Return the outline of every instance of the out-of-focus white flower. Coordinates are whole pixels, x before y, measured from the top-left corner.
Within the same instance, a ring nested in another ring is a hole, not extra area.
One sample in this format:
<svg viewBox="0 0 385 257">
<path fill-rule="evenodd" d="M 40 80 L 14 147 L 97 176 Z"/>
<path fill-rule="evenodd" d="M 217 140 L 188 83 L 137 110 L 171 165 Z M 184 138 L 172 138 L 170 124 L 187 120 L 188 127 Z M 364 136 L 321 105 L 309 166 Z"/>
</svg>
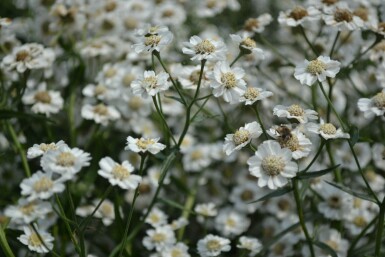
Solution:
<svg viewBox="0 0 385 257">
<path fill-rule="evenodd" d="M 136 34 L 139 39 L 139 43 L 132 45 L 136 53 L 140 53 L 145 51 L 150 52 L 156 51 L 160 53 L 161 49 L 170 44 L 173 39 L 173 35 L 166 26 L 153 26 L 149 25 L 144 29 L 138 30 Z"/>
<path fill-rule="evenodd" d="M 167 224 L 167 222 L 168 216 L 161 210 L 156 207 L 154 207 L 144 221 L 154 227 L 162 226 Z"/>
<path fill-rule="evenodd" d="M 290 10 L 285 11 L 285 12 L 281 11 L 278 18 L 278 22 L 281 24 L 284 24 L 291 27 L 295 27 L 302 24 L 307 21 L 315 21 L 320 19 L 321 17 L 321 13 L 319 10 L 312 6 L 305 8 L 301 6 L 298 6 Z"/>
<path fill-rule="evenodd" d="M 244 93 L 240 96 L 239 100 L 240 102 L 244 102 L 245 105 L 251 105 L 257 101 L 260 100 L 262 100 L 273 95 L 273 93 L 269 91 L 267 91 L 261 88 L 258 88 L 250 86 L 248 87 L 247 87 Z"/>
<path fill-rule="evenodd" d="M 23 234 L 17 238 L 17 239 L 25 245 L 27 245 L 29 250 L 32 251 L 39 253 L 48 253 L 53 248 L 53 244 L 54 238 L 51 234 L 44 231 L 40 230 L 37 229 L 37 233 L 32 229 L 25 225 L 24 230 L 24 234 Z"/>
<path fill-rule="evenodd" d="M 239 235 L 247 230 L 250 224 L 250 219 L 249 219 L 243 214 L 233 210 L 229 209 L 222 209 L 224 210 L 220 210 L 219 214 L 216 216 L 215 221 L 215 226 L 218 231 L 223 235 L 227 237 L 231 237 Z"/>
<path fill-rule="evenodd" d="M 382 91 L 378 93 L 373 97 L 369 99 L 370 98 L 360 98 L 358 101 L 358 107 L 360 111 L 364 112 L 365 119 L 366 118 L 371 118 L 375 116 L 383 116 L 385 113 L 385 89 L 382 90 Z"/>
<path fill-rule="evenodd" d="M 210 234 L 199 240 L 197 244 L 197 248 L 199 253 L 201 257 L 205 257 L 218 256 L 223 252 L 227 252 L 231 250 L 230 241 L 229 239 Z"/>
<path fill-rule="evenodd" d="M 298 121 L 300 123 L 306 123 L 310 120 L 317 120 L 318 118 L 318 114 L 316 111 L 309 109 L 303 109 L 300 105 L 296 104 L 292 104 L 294 105 L 288 106 L 278 105 L 274 107 L 273 112 L 273 114 L 279 117 L 283 117 L 289 119 L 294 119 Z"/>
<path fill-rule="evenodd" d="M 24 196 L 26 196 L 28 201 L 32 201 L 36 199 L 40 199 L 43 200 L 48 199 L 55 193 L 60 193 L 64 191 L 65 187 L 62 180 L 57 180 L 52 179 L 53 172 L 49 172 L 43 173 L 42 171 L 38 171 L 30 177 L 23 180 L 20 185 L 21 189 L 22 189 L 21 194 Z"/>
<path fill-rule="evenodd" d="M 144 71 L 144 76 L 141 77 L 131 83 L 131 87 L 134 95 L 139 95 L 143 97 L 143 98 L 147 98 L 150 94 L 150 96 L 154 96 L 160 92 L 166 90 L 171 86 L 171 82 L 168 81 L 169 77 L 169 75 L 163 71 L 156 75 L 154 71 L 150 70 L 148 71 Z"/>
<path fill-rule="evenodd" d="M 89 120 L 93 120 L 97 123 L 99 123 L 103 125 L 103 126 L 107 126 L 110 121 L 114 121 L 120 118 L 121 116 L 119 112 L 115 107 L 103 104 L 104 103 L 100 103 L 96 105 L 85 104 L 82 108 L 81 111 L 81 116 L 85 119 Z"/>
<path fill-rule="evenodd" d="M 317 81 L 322 82 L 326 80 L 326 77 L 334 78 L 340 69 L 340 62 L 332 60 L 327 56 L 319 56 L 318 58 L 309 62 L 306 58 L 303 63 L 296 66 L 294 76 L 298 80 L 299 80 L 302 85 L 306 85 L 311 86 Z"/>
<path fill-rule="evenodd" d="M 245 249 L 251 252 L 249 252 L 249 257 L 254 256 L 259 253 L 262 248 L 262 245 L 260 241 L 256 238 L 241 236 L 239 239 L 239 243 L 237 244 L 237 248 L 244 249 Z"/>
<path fill-rule="evenodd" d="M 191 60 L 206 60 L 215 62 L 216 61 L 221 61 L 225 60 L 225 55 L 227 50 L 225 45 L 222 41 L 218 40 L 206 39 L 202 40 L 199 36 L 192 36 L 189 42 L 185 42 L 182 50 L 184 54 L 192 55 Z"/>
<path fill-rule="evenodd" d="M 21 197 L 16 205 L 8 205 L 3 214 L 11 219 L 11 223 L 19 225 L 24 224 L 22 225 L 27 225 L 34 221 L 38 219 L 45 219 L 46 215 L 52 212 L 52 207 L 50 203 L 45 201 L 38 200 L 28 201 Z"/>
<path fill-rule="evenodd" d="M 153 154 L 156 154 L 166 148 L 166 146 L 158 142 L 160 138 L 149 139 L 143 138 L 137 139 L 139 138 L 134 138 L 130 136 L 128 136 L 127 140 L 127 144 L 128 144 L 125 148 L 125 150 L 130 150 L 137 153 L 142 152 L 147 152 L 147 151 Z"/>
<path fill-rule="evenodd" d="M 153 22 L 156 24 L 162 24 L 172 26 L 172 25 L 176 26 L 180 26 L 186 19 L 186 12 L 184 8 L 180 5 L 174 2 L 164 2 L 156 7 L 156 11 L 153 17 Z"/>
<path fill-rule="evenodd" d="M 160 256 L 161 257 L 190 257 L 190 255 L 188 252 L 188 246 L 181 242 L 178 242 L 178 243 L 172 246 L 168 247 L 161 251 Z"/>
<path fill-rule="evenodd" d="M 323 18 L 326 24 L 330 26 L 336 27 L 340 30 L 344 30 L 353 31 L 361 28 L 364 26 L 364 22 L 360 17 L 355 15 L 348 7 L 347 5 L 343 4 L 342 5 L 331 8 L 326 11 L 326 14 L 323 15 Z"/>
<path fill-rule="evenodd" d="M 345 138 L 347 139 L 351 137 L 348 133 L 344 133 L 341 128 L 337 128 L 331 123 L 325 123 L 323 119 L 320 119 L 320 124 L 312 123 L 308 123 L 307 128 L 308 131 L 318 134 L 327 140 L 330 139 Z"/>
<path fill-rule="evenodd" d="M 203 222 L 205 219 L 216 216 L 218 212 L 218 211 L 215 204 L 213 203 L 205 203 L 201 204 L 197 204 L 194 209 L 194 210 L 198 215 L 197 217 L 198 221 Z"/>
<path fill-rule="evenodd" d="M 233 41 L 238 44 L 239 50 L 240 48 L 241 53 L 249 54 L 253 53 L 261 57 L 260 58 L 260 59 L 264 59 L 264 53 L 262 49 L 258 48 L 256 42 L 245 34 L 241 36 L 240 35 L 232 34 L 230 36 Z"/>
<path fill-rule="evenodd" d="M 255 35 L 253 34 L 256 33 L 260 33 L 264 31 L 266 26 L 270 24 L 271 23 L 273 19 L 271 15 L 269 13 L 265 13 L 256 18 L 250 18 L 245 21 L 242 32 L 245 32 L 251 36 Z"/>
<path fill-rule="evenodd" d="M 226 155 L 230 155 L 232 152 L 240 150 L 242 148 L 252 141 L 250 140 L 257 138 L 262 134 L 262 130 L 260 125 L 257 121 L 245 124 L 245 126 L 240 128 L 233 134 L 227 134 L 225 138 L 225 142 L 223 148 L 224 152 L 225 150 Z"/>
<path fill-rule="evenodd" d="M 169 225 L 164 225 L 166 226 L 159 226 L 152 229 L 146 231 L 147 236 L 143 238 L 143 245 L 149 250 L 151 250 L 155 248 L 158 252 L 165 248 L 170 246 L 174 244 L 176 240 L 174 232 Z"/>
<path fill-rule="evenodd" d="M 66 145 L 64 141 L 62 140 L 61 140 L 56 143 L 48 143 L 50 144 L 43 143 L 39 144 L 35 144 L 27 150 L 27 158 L 31 159 L 34 158 L 41 156 L 47 152 L 52 150 L 56 150 L 60 147 Z"/>
</svg>

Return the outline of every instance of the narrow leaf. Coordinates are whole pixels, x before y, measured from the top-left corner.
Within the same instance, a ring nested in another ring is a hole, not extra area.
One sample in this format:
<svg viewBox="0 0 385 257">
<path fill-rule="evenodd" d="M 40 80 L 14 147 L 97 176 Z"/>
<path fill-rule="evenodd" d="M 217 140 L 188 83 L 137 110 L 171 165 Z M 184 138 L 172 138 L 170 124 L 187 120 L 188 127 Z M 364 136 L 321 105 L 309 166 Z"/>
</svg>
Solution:
<svg viewBox="0 0 385 257">
<path fill-rule="evenodd" d="M 196 215 L 198 214 L 194 212 L 185 208 L 184 206 L 179 204 L 174 201 L 162 198 L 159 198 L 160 201 L 175 208 L 180 209 L 184 211 L 188 212 L 194 215 Z"/>
<path fill-rule="evenodd" d="M 328 245 L 324 243 L 319 241 L 315 241 L 314 244 L 325 251 L 333 257 L 338 257 L 338 254 Z"/>
<path fill-rule="evenodd" d="M 358 142 L 359 136 L 359 130 L 356 126 L 352 125 L 354 126 L 351 126 L 349 133 L 350 135 L 351 140 L 350 138 L 350 140 L 353 146 Z"/>
<path fill-rule="evenodd" d="M 34 120 L 41 120 L 46 121 L 50 123 L 55 123 L 54 121 L 45 117 L 45 116 L 33 114 L 29 114 L 15 111 L 9 110 L 0 110 L 0 120 L 5 119 L 17 118 L 21 119 Z"/>
<path fill-rule="evenodd" d="M 297 176 L 295 177 L 298 179 L 308 179 L 322 176 L 334 170 L 340 166 L 340 164 L 334 166 L 323 170 L 311 172 L 299 172 Z"/>
<path fill-rule="evenodd" d="M 365 200 L 370 201 L 374 203 L 376 203 L 376 201 L 370 196 L 366 194 L 362 193 L 356 192 L 348 188 L 341 185 L 337 184 L 334 183 L 329 181 L 324 181 L 331 185 L 351 195 L 359 198 Z"/>
<path fill-rule="evenodd" d="M 185 105 L 185 104 L 181 98 L 173 96 L 169 96 L 165 95 L 166 98 L 169 98 L 175 100 L 179 102 L 183 105 Z"/>
<path fill-rule="evenodd" d="M 269 193 L 262 197 L 256 200 L 249 203 L 249 204 L 253 203 L 267 200 L 272 198 L 281 196 L 290 192 L 293 190 L 292 187 L 288 186 L 281 188 L 274 191 L 270 193 Z"/>
<path fill-rule="evenodd" d="M 4 230 L 2 226 L 0 226 L 0 240 L 1 248 L 2 248 L 4 253 L 6 257 L 15 257 L 15 256 L 12 251 L 10 247 L 6 238 L 6 236 Z"/>
</svg>

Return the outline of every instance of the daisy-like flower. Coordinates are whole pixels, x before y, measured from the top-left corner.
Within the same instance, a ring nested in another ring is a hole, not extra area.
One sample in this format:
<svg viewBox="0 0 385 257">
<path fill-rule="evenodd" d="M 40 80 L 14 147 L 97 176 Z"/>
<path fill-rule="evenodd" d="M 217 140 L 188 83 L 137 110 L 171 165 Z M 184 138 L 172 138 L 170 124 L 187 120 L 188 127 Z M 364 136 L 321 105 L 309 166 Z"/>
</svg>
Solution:
<svg viewBox="0 0 385 257">
<path fill-rule="evenodd" d="M 260 33 L 264 31 L 266 26 L 270 24 L 271 23 L 273 19 L 271 15 L 269 13 L 265 13 L 256 18 L 250 18 L 246 20 L 243 26 L 243 31 L 245 32 L 251 36 L 255 34 L 256 33 Z"/>
<path fill-rule="evenodd" d="M 385 113 L 385 89 L 382 90 L 382 91 L 378 93 L 373 97 L 369 99 L 367 98 L 360 98 L 358 101 L 358 107 L 360 111 L 364 112 L 364 117 L 367 118 L 371 118 L 374 116 L 383 116 Z"/>
<path fill-rule="evenodd" d="M 53 244 L 54 238 L 51 234 L 44 231 L 40 230 L 37 229 L 37 233 L 32 229 L 27 226 L 25 226 L 23 230 L 24 230 L 24 234 L 23 234 L 17 238 L 19 241 L 25 245 L 27 245 L 29 250 L 32 251 L 39 253 L 47 253 L 51 250 L 53 249 Z M 43 241 L 40 240 L 42 239 Z"/>
<path fill-rule="evenodd" d="M 281 24 L 284 24 L 291 27 L 295 27 L 302 24 L 306 21 L 314 21 L 319 19 L 321 14 L 319 10 L 312 6 L 305 8 L 301 6 L 298 6 L 293 9 L 286 11 L 285 12 L 281 11 L 278 18 L 278 22 Z"/>
<path fill-rule="evenodd" d="M 59 193 L 64 191 L 65 187 L 62 180 L 53 180 L 52 177 L 53 173 L 49 172 L 43 173 L 42 171 L 38 171 L 30 177 L 23 180 L 20 185 L 21 189 L 22 189 L 21 194 L 24 196 L 26 196 L 28 201 L 32 201 L 36 199 L 42 199 L 42 200 L 50 198 L 54 193 Z"/>
<path fill-rule="evenodd" d="M 236 236 L 241 234 L 247 230 L 250 224 L 250 220 L 243 214 L 233 210 L 229 209 L 225 209 L 220 211 L 218 216 L 216 216 L 215 221 L 215 225 L 217 230 L 221 232 L 221 234 L 225 236 L 230 237 Z"/>
<path fill-rule="evenodd" d="M 19 47 L 15 47 L 12 52 L 12 53 L 4 57 L 0 65 L 7 70 L 15 70 L 20 73 L 24 72 L 28 69 L 30 70 L 35 69 L 39 69 L 51 67 L 54 61 L 55 57 L 54 52 L 50 49 L 45 49 L 42 45 L 35 43 L 28 43 L 30 44 L 25 44 Z"/>
<path fill-rule="evenodd" d="M 279 117 L 283 117 L 289 119 L 294 119 L 298 121 L 300 123 L 306 123 L 310 120 L 317 120 L 318 118 L 318 114 L 316 111 L 309 109 L 303 109 L 300 105 L 296 104 L 292 104 L 294 105 L 288 106 L 278 105 L 274 107 L 273 112 L 273 114 Z"/>
<path fill-rule="evenodd" d="M 231 68 L 227 62 L 218 62 L 215 66 L 212 72 L 208 73 L 208 77 L 210 81 L 210 85 L 213 89 L 213 94 L 216 98 L 223 95 L 224 101 L 234 104 L 240 102 L 240 97 L 245 93 L 246 89 L 246 83 L 243 79 L 245 72 L 242 68 Z"/>
<path fill-rule="evenodd" d="M 131 83 L 131 87 L 134 95 L 139 95 L 143 97 L 143 98 L 147 98 L 150 94 L 150 96 L 154 96 L 158 93 L 166 90 L 171 86 L 171 82 L 168 81 L 169 77 L 169 75 L 163 71 L 156 75 L 154 71 L 150 70 L 148 71 L 144 71 L 144 76 L 141 77 Z"/>
<path fill-rule="evenodd" d="M 198 221 L 202 223 L 204 222 L 204 220 L 210 217 L 213 217 L 217 215 L 218 211 L 215 204 L 210 202 L 210 203 L 197 204 L 194 209 L 194 211 L 198 214 L 197 217 Z"/>
<path fill-rule="evenodd" d="M 34 221 L 38 219 L 45 219 L 46 215 L 52 212 L 52 208 L 51 203 L 39 200 L 29 201 L 21 197 L 16 205 L 11 205 L 6 208 L 3 214 L 11 219 L 11 223 L 16 224 L 29 224 Z"/>
<path fill-rule="evenodd" d="M 140 53 L 145 51 L 150 52 L 156 51 L 160 52 L 161 49 L 170 44 L 173 39 L 173 35 L 166 26 L 151 26 L 149 25 L 144 29 L 137 30 L 136 34 L 139 39 L 139 43 L 133 45 L 136 53 Z"/>
<path fill-rule="evenodd" d="M 102 103 L 98 103 L 100 104 L 94 105 L 87 104 L 82 107 L 81 112 L 81 116 L 85 119 L 90 120 L 94 120 L 95 122 L 104 126 L 107 126 L 110 121 L 114 121 L 119 119 L 121 116 L 119 112 L 115 107 L 106 105 Z"/>
<path fill-rule="evenodd" d="M 163 257 L 190 257 L 190 255 L 188 252 L 188 246 L 181 242 L 178 242 L 178 243 L 172 246 L 168 247 L 162 251 L 160 256 Z"/>
<path fill-rule="evenodd" d="M 361 28 L 364 26 L 364 22 L 360 17 L 356 15 L 349 9 L 347 5 L 343 4 L 327 10 L 326 9 L 326 14 L 324 14 L 323 18 L 325 22 L 327 25 L 337 27 L 340 31 L 344 30 L 353 31 Z"/>
<path fill-rule="evenodd" d="M 309 155 L 311 151 L 311 146 L 312 144 L 310 140 L 301 132 L 298 129 L 292 130 L 284 126 L 277 126 L 272 128 L 268 131 L 269 135 L 278 141 L 282 148 L 288 148 L 292 153 L 293 159 L 297 160 Z M 288 132 L 281 132 L 286 131 Z"/>
<path fill-rule="evenodd" d="M 115 219 L 115 216 L 114 203 L 107 199 L 104 199 L 103 201 L 95 213 L 94 217 L 99 218 L 101 219 L 103 224 L 107 226 L 111 225 Z M 95 199 L 92 204 L 83 206 L 79 206 L 76 210 L 76 215 L 78 215 L 82 217 L 86 217 L 93 213 L 93 212 L 100 201 L 100 199 Z"/>
<path fill-rule="evenodd" d="M 294 76 L 298 80 L 299 80 L 302 85 L 306 85 L 311 86 L 317 81 L 322 82 L 326 80 L 326 77 L 334 78 L 339 71 L 341 63 L 337 61 L 332 60 L 327 56 L 320 56 L 316 59 L 311 61 L 305 60 L 303 63 L 296 66 Z"/>
<path fill-rule="evenodd" d="M 257 151 L 255 152 L 255 156 L 250 157 L 247 162 L 249 166 L 249 170 L 252 175 L 258 178 L 258 186 L 263 187 L 267 186 L 271 189 L 276 189 L 285 185 L 288 183 L 288 178 L 294 178 L 298 170 L 297 164 L 291 161 L 292 157 L 292 153 L 289 149 L 285 148 L 282 149 L 279 143 L 272 140 L 268 140 L 263 143 L 259 146 Z"/>
<path fill-rule="evenodd" d="M 147 231 L 146 232 L 147 236 L 143 238 L 143 245 L 149 250 L 151 250 L 155 248 L 158 252 L 165 248 L 174 244 L 176 240 L 174 232 L 170 226 L 168 225 L 164 225 L 166 226 L 159 226 L 154 228 Z"/>
<path fill-rule="evenodd" d="M 12 22 L 13 21 L 9 18 L 0 18 L 0 30 L 4 27 L 5 27 L 9 26 Z"/>
<path fill-rule="evenodd" d="M 327 140 L 330 139 L 345 138 L 347 139 L 351 137 L 348 133 L 344 133 L 341 128 L 337 128 L 331 123 L 325 123 L 323 119 L 320 119 L 320 124 L 310 123 L 308 124 L 307 129 L 309 131 L 318 134 Z"/>
<path fill-rule="evenodd" d="M 197 248 L 199 253 L 201 257 L 205 257 L 218 256 L 223 252 L 227 252 L 231 250 L 230 241 L 229 239 L 210 234 L 199 240 L 197 244 Z"/>
<path fill-rule="evenodd" d="M 47 143 L 35 144 L 27 150 L 27 158 L 31 159 L 42 156 L 44 154 L 49 151 L 58 149 L 60 147 L 66 145 L 64 141 L 62 140 L 61 140 L 56 143 L 52 143 L 46 144 Z"/>
<path fill-rule="evenodd" d="M 154 207 L 144 221 L 154 227 L 162 226 L 167 224 L 167 222 L 168 216 L 161 210 L 156 207 Z"/>
<path fill-rule="evenodd" d="M 182 51 L 184 54 L 193 55 L 192 60 L 199 60 L 219 61 L 225 60 L 225 55 L 227 50 L 225 45 L 222 41 L 218 40 L 218 41 L 210 39 L 205 39 L 203 40 L 199 37 L 195 35 L 191 37 L 189 42 L 185 42 Z"/>
<path fill-rule="evenodd" d="M 249 257 L 254 256 L 259 253 L 262 248 L 262 245 L 260 241 L 256 238 L 241 236 L 239 239 L 239 243 L 237 244 L 237 248 L 244 249 L 245 249 L 251 252 L 249 252 Z"/>
<path fill-rule="evenodd" d="M 359 208 L 361 209 L 352 209 L 350 213 L 346 215 L 346 221 L 348 222 L 344 222 L 345 227 L 348 229 L 351 235 L 357 235 L 361 233 L 364 228 L 368 225 L 373 218 L 373 213 L 372 213 L 366 209 L 365 209 Z M 372 229 L 370 229 L 365 233 L 370 233 Z"/>
<path fill-rule="evenodd" d="M 245 34 L 241 36 L 240 35 L 232 34 L 230 36 L 233 41 L 238 44 L 239 50 L 240 48 L 241 53 L 248 54 L 254 53 L 255 54 L 261 57 L 261 59 L 264 59 L 264 53 L 262 49 L 258 48 L 256 42 Z"/>
<path fill-rule="evenodd" d="M 117 163 L 110 157 L 105 157 L 100 160 L 99 165 L 101 169 L 97 172 L 101 176 L 108 179 L 111 185 L 117 185 L 123 189 L 136 189 L 139 184 L 141 180 L 141 176 L 130 174 L 134 171 L 134 167 L 127 161 L 125 161 L 121 164 Z"/>
<path fill-rule="evenodd" d="M 69 180 L 73 178 L 75 174 L 79 172 L 83 167 L 90 165 L 91 158 L 89 153 L 87 153 L 82 150 L 78 148 L 71 148 L 66 145 L 63 145 L 56 150 L 52 150 L 44 154 L 41 160 L 41 165 L 45 172 L 52 172 L 60 174 L 64 180 Z"/>
<path fill-rule="evenodd" d="M 347 256 L 347 252 L 349 245 L 349 244 L 348 240 L 342 238 L 341 234 L 336 230 L 325 226 L 321 226 L 318 233 L 318 240 L 326 244 L 333 249 L 338 256 Z M 329 253 L 325 250 L 321 250 L 321 254 L 327 254 Z"/>
<path fill-rule="evenodd" d="M 22 100 L 24 104 L 28 105 L 32 105 L 32 111 L 35 113 L 39 113 L 44 114 L 48 117 L 53 113 L 58 113 L 63 107 L 64 102 L 62 96 L 61 98 L 60 92 L 51 90 L 46 90 L 46 84 L 42 83 L 37 90 L 33 90 L 29 91 L 29 90 L 23 95 Z"/>
<path fill-rule="evenodd" d="M 225 151 L 226 155 L 230 155 L 233 152 L 239 150 L 252 141 L 250 140 L 257 138 L 262 134 L 262 130 L 261 127 L 259 123 L 257 121 L 245 124 L 245 126 L 240 128 L 233 134 L 227 134 L 225 138 L 225 141 L 223 149 Z"/>
<path fill-rule="evenodd" d="M 152 154 L 156 154 L 166 148 L 167 147 L 163 144 L 159 143 L 158 142 L 160 138 L 148 139 L 150 138 L 139 138 L 141 139 L 130 137 L 132 136 L 128 136 L 127 141 L 127 145 L 124 150 L 130 150 L 137 153 L 142 152 L 149 152 Z"/>
<path fill-rule="evenodd" d="M 273 95 L 273 93 L 269 91 L 264 90 L 260 88 L 253 87 L 249 86 L 251 87 L 247 87 L 245 92 L 240 96 L 239 101 L 245 103 L 245 105 L 251 105 L 255 103 L 256 101 L 261 100 L 262 100 Z"/>
</svg>

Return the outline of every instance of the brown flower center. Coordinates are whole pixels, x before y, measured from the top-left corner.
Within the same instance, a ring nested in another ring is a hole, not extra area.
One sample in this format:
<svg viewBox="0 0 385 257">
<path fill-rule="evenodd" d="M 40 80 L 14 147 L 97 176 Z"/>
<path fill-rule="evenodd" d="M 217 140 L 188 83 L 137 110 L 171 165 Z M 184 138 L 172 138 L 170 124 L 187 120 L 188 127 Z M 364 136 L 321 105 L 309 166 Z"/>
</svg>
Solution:
<svg viewBox="0 0 385 257">
<path fill-rule="evenodd" d="M 196 45 L 194 49 L 196 54 L 210 54 L 214 52 L 215 50 L 215 46 L 208 40 L 206 39 Z"/>
<path fill-rule="evenodd" d="M 257 19 L 253 18 L 248 18 L 250 19 L 247 19 L 244 25 L 244 30 L 249 31 L 253 31 L 253 30 L 258 28 L 259 27 L 259 23 Z"/>
<path fill-rule="evenodd" d="M 335 21 L 339 22 L 343 22 L 343 21 L 347 22 L 351 22 L 353 19 L 353 15 L 349 10 L 345 9 L 340 9 L 338 7 L 334 14 L 334 17 Z"/>
<path fill-rule="evenodd" d="M 308 11 L 304 8 L 300 6 L 295 7 L 291 12 L 290 11 L 289 17 L 293 18 L 295 20 L 300 20 L 305 17 L 308 16 Z"/>
<path fill-rule="evenodd" d="M 372 99 L 374 104 L 377 108 L 385 108 L 385 92 L 381 92 L 377 93 Z"/>
</svg>

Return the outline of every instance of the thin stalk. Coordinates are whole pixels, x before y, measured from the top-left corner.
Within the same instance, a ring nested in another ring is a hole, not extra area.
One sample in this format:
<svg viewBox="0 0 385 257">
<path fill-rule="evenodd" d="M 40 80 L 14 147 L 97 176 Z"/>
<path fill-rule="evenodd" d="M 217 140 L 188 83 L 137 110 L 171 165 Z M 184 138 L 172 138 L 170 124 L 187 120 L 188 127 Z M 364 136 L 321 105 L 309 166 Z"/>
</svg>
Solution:
<svg viewBox="0 0 385 257">
<path fill-rule="evenodd" d="M 330 144 L 327 144 L 326 146 L 328 155 L 329 157 L 330 162 L 333 168 L 336 165 L 335 162 L 330 146 Z M 336 182 L 342 183 L 342 181 L 341 172 L 339 168 L 337 168 L 336 170 L 335 168 L 334 174 Z"/>
<path fill-rule="evenodd" d="M 324 96 L 328 103 L 328 104 L 335 114 L 341 125 L 341 126 L 345 132 L 346 130 L 345 125 L 340 116 L 336 110 L 332 102 L 326 93 L 324 88 L 321 82 L 319 82 L 319 85 L 322 92 Z"/>
<path fill-rule="evenodd" d="M 76 142 L 76 134 L 75 117 L 75 113 L 74 108 L 75 110 L 76 96 L 76 92 L 74 88 L 71 88 L 71 91 L 69 99 L 68 118 L 69 122 L 70 132 L 70 142 L 72 147 L 75 147 L 77 143 Z"/>
<path fill-rule="evenodd" d="M 382 40 L 382 36 L 377 36 L 374 42 L 364 51 L 358 54 L 350 63 L 346 65 L 344 69 L 348 68 L 352 65 L 354 64 L 363 56 L 373 48 L 378 43 Z"/>
<path fill-rule="evenodd" d="M 341 32 L 339 31 L 338 31 L 335 38 L 331 49 L 329 54 L 330 58 L 332 58 L 336 45 L 337 42 Z"/>
<path fill-rule="evenodd" d="M 139 194 L 139 184 L 138 186 L 135 190 L 131 207 L 129 215 L 127 219 L 127 220 L 124 233 L 123 236 L 122 242 L 120 246 L 120 248 L 119 257 L 121 257 L 123 253 L 123 251 L 128 241 L 128 233 L 134 210 L 135 203 L 137 198 Z M 142 176 L 143 174 L 145 160 L 147 156 L 147 154 L 143 154 L 141 157 L 141 159 L 139 171 L 139 176 Z"/>
<path fill-rule="evenodd" d="M 308 165 L 302 172 L 304 173 L 308 171 L 317 159 L 321 153 L 322 150 L 326 142 L 324 139 L 320 139 L 322 140 L 321 143 L 321 144 L 316 154 L 312 160 Z"/>
<path fill-rule="evenodd" d="M 0 225 L 0 244 L 4 254 L 5 254 L 6 257 L 15 257 L 15 256 L 12 251 L 6 238 L 6 235 L 4 231 L 3 226 Z"/>
<path fill-rule="evenodd" d="M 269 137 L 263 124 L 262 120 L 261 120 L 257 105 L 253 105 L 253 109 L 256 114 L 258 122 L 260 123 L 263 133 L 266 139 L 269 139 Z"/>
<path fill-rule="evenodd" d="M 240 51 L 236 58 L 231 62 L 230 67 L 231 67 L 245 54 L 241 51 Z"/>
<path fill-rule="evenodd" d="M 382 240 L 382 236 L 384 228 L 385 210 L 385 196 L 380 206 L 379 220 L 378 223 L 376 238 L 375 253 L 375 257 L 380 257 L 381 252 Z"/>
<path fill-rule="evenodd" d="M 26 176 L 29 177 L 31 176 L 31 173 L 29 165 L 26 157 L 25 152 L 20 142 L 19 141 L 15 131 L 13 127 L 10 122 L 6 122 L 9 132 L 17 150 L 19 153 L 21 157 L 22 163 Z"/>
<path fill-rule="evenodd" d="M 300 27 L 299 25 L 301 33 L 303 36 L 308 45 L 311 49 L 316 57 L 318 57 L 318 53 L 316 49 L 315 49 L 313 45 L 308 38 L 304 29 L 301 25 Z"/>
<path fill-rule="evenodd" d="M 369 228 L 374 225 L 378 218 L 378 216 L 375 216 L 368 225 L 362 230 L 358 236 L 356 236 L 350 245 L 348 250 L 348 254 L 352 252 L 359 241 L 366 233 Z"/>
<path fill-rule="evenodd" d="M 268 47 L 277 55 L 286 61 L 288 64 L 289 65 L 294 67 L 295 66 L 293 62 L 290 61 L 287 57 L 282 54 L 267 40 L 261 35 L 259 33 L 260 37 L 259 37 L 262 42 Z"/>
<path fill-rule="evenodd" d="M 203 109 L 206 104 L 210 98 L 208 96 L 200 107 L 199 105 L 199 108 L 195 114 L 194 114 L 190 120 L 191 123 L 195 118 Z"/>
<path fill-rule="evenodd" d="M 309 249 L 312 257 L 315 257 L 314 249 L 313 245 L 312 240 L 306 226 L 304 217 L 303 212 L 301 197 L 300 197 L 298 185 L 298 180 L 296 179 L 292 179 L 293 187 L 293 191 L 296 203 L 299 220 L 301 225 L 302 229 L 304 232 Z"/>
<path fill-rule="evenodd" d="M 177 145 L 177 143 L 175 139 L 169 126 L 168 125 L 162 112 L 158 105 L 157 100 L 156 102 L 156 97 L 154 96 L 153 95 L 152 99 L 157 112 L 161 119 L 168 132 L 168 133 L 175 145 Z"/>
</svg>

